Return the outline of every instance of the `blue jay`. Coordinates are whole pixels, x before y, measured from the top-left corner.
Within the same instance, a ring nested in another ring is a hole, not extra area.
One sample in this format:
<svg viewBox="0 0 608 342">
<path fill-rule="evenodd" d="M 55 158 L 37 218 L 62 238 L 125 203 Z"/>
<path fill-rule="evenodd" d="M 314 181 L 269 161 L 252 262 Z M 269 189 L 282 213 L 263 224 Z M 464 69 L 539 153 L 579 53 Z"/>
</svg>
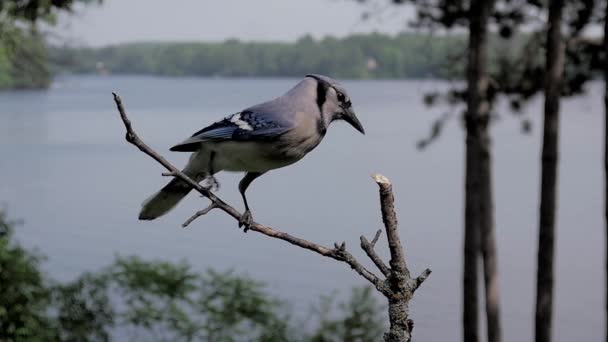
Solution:
<svg viewBox="0 0 608 342">
<path fill-rule="evenodd" d="M 251 182 L 270 170 L 287 166 L 300 160 L 321 142 L 331 122 L 335 120 L 344 120 L 364 135 L 364 128 L 354 113 L 351 101 L 344 88 L 336 81 L 326 76 L 318 75 L 308 75 L 285 94 L 271 101 L 256 105 L 229 116 L 204 128 L 169 150 L 181 152 L 193 152 L 183 172 L 197 182 L 204 181 L 209 188 L 219 186 L 213 175 L 221 171 L 247 172 L 239 184 L 239 190 L 245 206 L 245 211 L 240 220 L 239 226 L 248 227 L 253 221 L 245 193 Z M 167 213 L 183 198 L 191 191 L 191 187 L 175 177 L 163 188 L 144 202 L 139 216 L 140 220 L 153 220 Z"/>
</svg>

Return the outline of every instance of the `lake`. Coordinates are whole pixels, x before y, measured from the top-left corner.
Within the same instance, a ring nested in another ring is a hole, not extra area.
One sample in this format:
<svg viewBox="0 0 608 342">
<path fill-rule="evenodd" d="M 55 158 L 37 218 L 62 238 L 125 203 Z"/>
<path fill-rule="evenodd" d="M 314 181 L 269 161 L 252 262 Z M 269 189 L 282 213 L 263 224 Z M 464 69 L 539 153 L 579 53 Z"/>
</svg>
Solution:
<svg viewBox="0 0 608 342">
<path fill-rule="evenodd" d="M 345 265 L 253 232 L 244 234 L 228 216 L 216 210 L 182 230 L 181 223 L 208 202 L 192 194 L 170 214 L 154 222 L 137 221 L 140 202 L 167 182 L 159 165 L 124 141 L 124 130 L 110 94 L 118 91 L 141 138 L 180 167 L 186 162 L 187 154 L 168 152 L 168 148 L 208 124 L 248 106 L 280 95 L 299 80 L 291 79 L 230 79 L 94 76 L 58 78 L 49 91 L 0 92 L 0 199 L 11 217 L 25 220 L 16 235 L 19 241 L 49 256 L 43 268 L 56 279 L 69 280 L 86 270 L 94 270 L 112 262 L 115 255 L 138 255 L 149 259 L 186 260 L 196 269 L 232 269 L 266 282 L 270 292 L 293 303 L 296 311 L 303 314 L 321 295 L 336 290 L 343 294 L 366 282 Z M 369 175 L 380 172 L 393 181 L 402 239 L 410 269 L 415 275 L 428 266 L 434 272 L 415 295 L 410 312 L 416 324 L 414 335 L 417 341 L 456 341 L 461 339 L 461 294 L 464 146 L 463 130 L 455 111 L 439 140 L 423 151 L 416 150 L 416 142 L 428 134 L 431 122 L 449 108 L 426 108 L 421 100 L 426 92 L 447 88 L 445 83 L 429 81 L 344 81 L 367 133 L 364 137 L 345 123 L 334 123 L 321 145 L 299 163 L 270 173 L 253 182 L 247 194 L 256 221 L 327 246 L 343 240 L 353 254 L 372 267 L 358 246 L 360 234 L 370 236 L 381 227 L 377 188 Z M 601 83 L 593 83 L 586 96 L 564 101 L 561 126 L 557 242 L 555 341 L 600 341 L 604 332 L 603 114 Z M 500 106 L 498 121 L 493 125 L 497 236 L 498 242 L 504 341 L 530 341 L 533 335 L 539 187 L 542 101 L 536 98 L 524 111 L 533 124 L 532 134 L 522 135 L 520 119 Z M 220 173 L 221 197 L 242 211 L 242 204 L 237 188 L 239 174 Z M 380 252 L 387 255 L 385 236 L 381 237 Z"/>
</svg>

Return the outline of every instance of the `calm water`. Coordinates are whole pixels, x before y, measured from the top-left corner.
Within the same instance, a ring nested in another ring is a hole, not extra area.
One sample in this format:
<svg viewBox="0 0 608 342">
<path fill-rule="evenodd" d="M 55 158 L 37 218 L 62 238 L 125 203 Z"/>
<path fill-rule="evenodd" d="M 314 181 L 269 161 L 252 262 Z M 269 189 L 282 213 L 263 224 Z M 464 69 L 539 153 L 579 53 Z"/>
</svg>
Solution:
<svg viewBox="0 0 608 342">
<path fill-rule="evenodd" d="M 169 147 L 205 125 L 245 107 L 281 94 L 297 80 L 262 80 L 180 79 L 144 77 L 77 77 L 58 80 L 48 92 L 0 93 L 0 201 L 4 201 L 12 217 L 26 220 L 16 235 L 24 245 L 34 246 L 49 257 L 44 268 L 57 279 L 71 279 L 83 271 L 98 268 L 111 262 L 116 254 L 135 254 L 148 258 L 189 261 L 198 270 L 231 268 L 269 283 L 270 291 L 294 303 L 296 310 L 303 312 L 322 294 L 366 284 L 346 266 L 254 233 L 243 234 L 227 216 L 215 211 L 184 230 L 179 224 L 207 202 L 192 195 L 169 215 L 155 222 L 136 221 L 141 201 L 165 182 L 159 166 L 122 140 L 124 133 L 109 92 L 119 92 L 141 137 L 180 166 L 187 155 L 167 152 Z M 410 267 L 416 273 L 429 266 L 434 273 L 416 294 L 412 307 L 418 341 L 456 341 L 460 339 L 460 314 L 463 187 L 463 137 L 458 120 L 451 120 L 440 140 L 424 152 L 415 150 L 415 142 L 427 133 L 430 123 L 442 110 L 428 110 L 419 101 L 425 92 L 446 86 L 433 82 L 345 81 L 368 135 L 362 136 L 345 124 L 334 124 L 321 145 L 297 165 L 274 171 L 256 181 L 248 192 L 256 220 L 326 245 L 345 240 L 353 253 L 364 260 L 357 242 L 361 234 L 370 235 L 381 226 L 376 186 L 368 175 L 379 171 L 393 180 L 402 234 Z M 603 290 L 602 129 L 601 84 L 594 84 L 588 96 L 565 101 L 562 125 L 557 254 L 556 341 L 598 341 L 603 335 Z M 496 205 L 505 341 L 524 341 L 532 339 L 540 145 L 540 101 L 536 101 L 526 111 L 536 126 L 532 136 L 520 135 L 519 120 L 505 114 L 494 127 Z M 237 186 L 239 174 L 220 174 L 221 196 L 241 209 Z"/>
</svg>

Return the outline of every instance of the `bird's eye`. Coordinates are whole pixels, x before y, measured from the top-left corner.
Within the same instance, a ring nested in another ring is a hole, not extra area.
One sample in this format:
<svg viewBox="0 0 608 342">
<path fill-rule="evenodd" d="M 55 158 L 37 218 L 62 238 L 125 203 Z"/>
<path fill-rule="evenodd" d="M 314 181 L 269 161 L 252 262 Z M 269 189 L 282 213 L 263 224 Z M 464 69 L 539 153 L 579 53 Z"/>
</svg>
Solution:
<svg viewBox="0 0 608 342">
<path fill-rule="evenodd" d="M 337 92 L 337 97 L 338 101 L 342 103 L 345 102 L 345 95 L 343 93 L 339 92 Z"/>
</svg>

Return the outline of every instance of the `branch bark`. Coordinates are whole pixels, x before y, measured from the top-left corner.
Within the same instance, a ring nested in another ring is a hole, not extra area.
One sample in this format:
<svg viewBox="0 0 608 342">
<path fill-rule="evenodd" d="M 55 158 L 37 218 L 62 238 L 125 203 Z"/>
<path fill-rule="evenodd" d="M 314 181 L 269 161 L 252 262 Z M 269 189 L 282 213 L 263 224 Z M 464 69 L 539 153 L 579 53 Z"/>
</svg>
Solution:
<svg viewBox="0 0 608 342">
<path fill-rule="evenodd" d="M 398 233 L 397 219 L 394 207 L 394 198 L 390 181 L 382 175 L 372 176 L 379 187 L 382 217 L 387 235 L 391 258 L 388 267 L 377 254 L 374 249 L 382 231 L 377 232 L 371 243 L 363 236 L 360 237 L 362 248 L 386 278 L 382 279 L 364 267 L 346 248 L 345 241 L 341 244 L 336 243 L 332 249 L 255 222 L 248 229 L 260 233 L 268 237 L 283 240 L 295 246 L 306 249 L 326 257 L 345 263 L 370 283 L 387 298 L 389 305 L 390 330 L 384 336 L 384 340 L 388 342 L 410 342 L 414 322 L 409 317 L 409 302 L 418 288 L 427 278 L 431 273 L 430 269 L 424 270 L 421 275 L 414 279 L 410 277 L 410 272 L 406 264 L 402 245 Z M 176 177 L 185 182 L 202 195 L 212 201 L 209 206 L 197 212 L 184 223 L 183 227 L 190 225 L 193 221 L 214 209 L 220 209 L 238 222 L 241 216 L 238 211 L 182 172 L 142 141 L 134 130 L 125 110 L 121 99 L 117 94 L 113 93 L 115 103 L 126 130 L 126 140 L 170 171 L 162 176 Z"/>
</svg>

